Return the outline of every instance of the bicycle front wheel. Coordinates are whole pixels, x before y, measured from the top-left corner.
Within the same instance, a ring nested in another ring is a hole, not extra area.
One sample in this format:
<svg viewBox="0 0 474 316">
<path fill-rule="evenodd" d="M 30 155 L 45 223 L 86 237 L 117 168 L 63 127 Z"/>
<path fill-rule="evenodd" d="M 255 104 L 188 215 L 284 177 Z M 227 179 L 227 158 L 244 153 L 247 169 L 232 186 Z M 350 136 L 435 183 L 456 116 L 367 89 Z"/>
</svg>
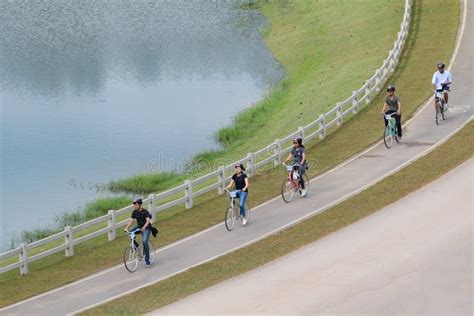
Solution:
<svg viewBox="0 0 474 316">
<path fill-rule="evenodd" d="M 225 225 L 227 230 L 230 231 L 232 230 L 235 224 L 235 213 L 233 208 L 228 208 L 225 215 Z"/>
<path fill-rule="evenodd" d="M 283 200 L 287 203 L 289 203 L 292 199 L 294 191 L 294 186 L 292 181 L 287 178 L 286 177 L 282 184 L 281 193 Z"/>
<path fill-rule="evenodd" d="M 134 249 L 132 247 L 128 246 L 129 247 L 125 248 L 124 255 L 124 263 L 126 270 L 130 272 L 131 273 L 135 272 L 138 266 L 138 252 Z"/>
<path fill-rule="evenodd" d="M 389 126 L 387 126 L 384 130 L 384 142 L 385 146 L 389 149 L 392 147 L 393 139 L 392 133 Z"/>
</svg>

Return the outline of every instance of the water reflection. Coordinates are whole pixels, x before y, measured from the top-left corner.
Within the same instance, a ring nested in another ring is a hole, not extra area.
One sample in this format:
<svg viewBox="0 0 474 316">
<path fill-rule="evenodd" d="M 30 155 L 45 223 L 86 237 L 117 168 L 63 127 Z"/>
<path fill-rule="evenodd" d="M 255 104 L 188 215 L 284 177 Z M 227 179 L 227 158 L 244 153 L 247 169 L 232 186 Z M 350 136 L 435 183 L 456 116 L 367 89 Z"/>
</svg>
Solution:
<svg viewBox="0 0 474 316">
<path fill-rule="evenodd" d="M 232 9 L 237 3 L 205 1 L 131 1 L 57 1 L 3 1 L 0 5 L 0 58 L 2 90 L 24 92 L 52 96 L 59 96 L 70 90 L 74 95 L 95 94 L 103 90 L 106 79 L 125 80 L 134 80 L 144 85 L 156 82 L 163 78 L 174 80 L 197 73 L 205 78 L 217 74 L 229 76 L 238 76 L 244 72 L 259 77 L 256 81 L 265 83 L 279 77 L 279 69 L 262 60 L 271 60 L 268 51 L 264 49 L 259 32 L 263 22 L 256 11 Z"/>
</svg>

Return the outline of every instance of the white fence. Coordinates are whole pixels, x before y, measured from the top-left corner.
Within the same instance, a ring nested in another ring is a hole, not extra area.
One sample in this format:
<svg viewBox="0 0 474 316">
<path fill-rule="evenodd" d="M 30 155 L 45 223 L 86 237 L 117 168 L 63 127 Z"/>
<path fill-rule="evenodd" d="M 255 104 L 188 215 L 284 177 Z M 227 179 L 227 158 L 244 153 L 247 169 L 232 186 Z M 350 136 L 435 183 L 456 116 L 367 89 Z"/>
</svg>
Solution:
<svg viewBox="0 0 474 316">
<path fill-rule="evenodd" d="M 401 29 L 387 58 L 371 78 L 357 91 L 353 91 L 352 95 L 345 100 L 337 103 L 335 107 L 326 113 L 321 115 L 314 121 L 281 139 L 276 140 L 264 148 L 254 153 L 248 153 L 246 157 L 237 161 L 244 163 L 250 176 L 259 168 L 273 162 L 277 164 L 281 162 L 281 158 L 289 153 L 292 147 L 291 140 L 295 137 L 300 136 L 304 138 L 306 142 L 314 138 L 325 138 L 327 130 L 336 125 L 341 125 L 346 117 L 357 113 L 364 102 L 369 103 L 373 96 L 377 94 L 397 65 L 408 34 L 411 12 L 411 0 L 406 0 L 405 9 Z M 27 274 L 29 263 L 65 250 L 65 256 L 73 256 L 74 246 L 80 243 L 107 233 L 109 241 L 115 239 L 116 229 L 126 225 L 128 219 L 117 222 L 117 218 L 132 211 L 134 206 L 130 205 L 117 211 L 109 210 L 108 214 L 95 219 L 73 227 L 69 226 L 65 227 L 64 231 L 29 244 L 22 244 L 17 248 L 0 254 L 0 261 L 18 255 L 20 260 L 0 268 L 0 274 L 19 267 L 21 274 Z M 226 181 L 230 180 L 235 164 L 230 164 L 208 174 L 193 180 L 186 180 L 183 184 L 162 193 L 149 195 L 144 201 L 153 215 L 158 212 L 184 203 L 186 208 L 193 208 L 193 198 L 216 189 L 219 194 L 223 193 Z M 55 247 L 31 256 L 27 255 L 32 249 L 63 239 L 64 242 Z M 106 223 L 107 226 L 75 239 L 74 234 L 97 225 Z"/>
</svg>

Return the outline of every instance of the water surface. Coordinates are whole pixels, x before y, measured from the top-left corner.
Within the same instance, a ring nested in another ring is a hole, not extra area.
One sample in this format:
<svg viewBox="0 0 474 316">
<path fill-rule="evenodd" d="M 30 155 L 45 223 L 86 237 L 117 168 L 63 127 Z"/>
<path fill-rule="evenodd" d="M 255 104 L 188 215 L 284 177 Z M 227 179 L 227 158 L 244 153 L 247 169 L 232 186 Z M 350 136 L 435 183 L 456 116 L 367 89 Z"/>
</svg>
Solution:
<svg viewBox="0 0 474 316">
<path fill-rule="evenodd" d="M 1 226 L 2 250 L 9 246 L 11 237 L 23 229 L 49 225 L 56 214 L 65 210 L 74 210 L 104 193 L 96 193 L 95 187 L 110 180 L 159 169 L 172 170 L 199 150 L 217 148 L 211 135 L 221 127 L 227 125 L 238 111 L 260 100 L 272 85 L 282 77 L 283 72 L 266 47 L 259 33 L 266 20 L 255 10 L 239 10 L 238 3 L 222 1 L 104 1 L 78 0 L 22 1 L 0 1 L 0 56 L 1 154 Z"/>
</svg>

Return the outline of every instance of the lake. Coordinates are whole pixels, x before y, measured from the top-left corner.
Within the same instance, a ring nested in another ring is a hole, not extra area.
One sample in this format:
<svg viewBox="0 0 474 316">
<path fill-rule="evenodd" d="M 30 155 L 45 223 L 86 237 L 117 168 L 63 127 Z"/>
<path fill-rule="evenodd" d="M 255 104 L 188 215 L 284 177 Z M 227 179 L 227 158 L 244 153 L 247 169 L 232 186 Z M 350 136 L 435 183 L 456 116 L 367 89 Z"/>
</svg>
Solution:
<svg viewBox="0 0 474 316">
<path fill-rule="evenodd" d="M 6 250 L 15 236 L 23 229 L 46 227 L 52 223 L 57 213 L 78 210 L 88 201 L 107 194 L 96 189 L 110 180 L 153 171 L 177 169 L 194 154 L 202 150 L 219 148 L 212 136 L 219 128 L 229 124 L 236 113 L 258 101 L 283 77 L 284 71 L 266 47 L 260 32 L 266 25 L 264 17 L 257 11 L 240 9 L 238 1 L 118 1 L 67 0 L 31 1 L 0 1 L 0 30 L 1 218 L 1 249 Z"/>
</svg>

